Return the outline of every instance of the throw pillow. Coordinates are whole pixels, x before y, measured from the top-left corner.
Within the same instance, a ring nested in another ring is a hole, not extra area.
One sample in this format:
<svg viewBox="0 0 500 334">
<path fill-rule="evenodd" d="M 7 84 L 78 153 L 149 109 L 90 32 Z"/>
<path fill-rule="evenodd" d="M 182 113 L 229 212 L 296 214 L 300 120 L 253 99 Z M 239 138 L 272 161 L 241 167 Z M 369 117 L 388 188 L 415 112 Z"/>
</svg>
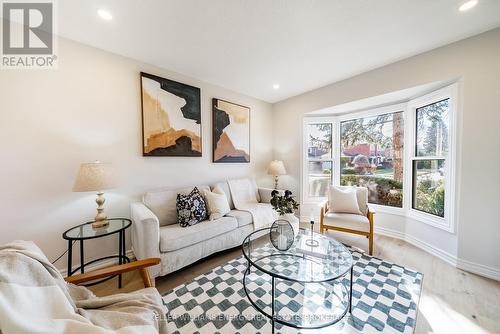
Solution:
<svg viewBox="0 0 500 334">
<path fill-rule="evenodd" d="M 329 192 L 329 211 L 335 213 L 348 213 L 362 215 L 359 206 L 357 198 L 357 191 L 355 187 L 343 189 L 331 186 Z"/>
<path fill-rule="evenodd" d="M 212 191 L 205 191 L 204 193 L 206 202 L 208 209 L 210 220 L 218 219 L 230 212 L 230 209 L 226 195 L 222 189 L 218 186 L 215 186 Z"/>
<path fill-rule="evenodd" d="M 196 187 L 188 194 L 177 194 L 176 208 L 177 210 L 177 220 L 181 227 L 186 227 L 194 225 L 198 223 L 207 219 L 207 210 L 205 202 L 202 196 L 197 187 Z"/>
</svg>

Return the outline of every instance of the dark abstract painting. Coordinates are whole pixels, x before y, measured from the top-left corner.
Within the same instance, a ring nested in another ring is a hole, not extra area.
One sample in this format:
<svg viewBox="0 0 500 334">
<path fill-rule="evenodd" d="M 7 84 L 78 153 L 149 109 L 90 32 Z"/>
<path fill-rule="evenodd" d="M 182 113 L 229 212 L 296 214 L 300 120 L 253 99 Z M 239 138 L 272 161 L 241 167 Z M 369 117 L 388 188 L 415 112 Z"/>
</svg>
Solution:
<svg viewBox="0 0 500 334">
<path fill-rule="evenodd" d="M 246 107 L 226 101 L 213 98 L 213 162 L 241 162 L 245 163 L 250 162 L 250 109 Z"/>
<path fill-rule="evenodd" d="M 143 130 L 143 156 L 179 156 L 198 157 L 202 156 L 201 131 L 201 111 L 200 92 L 199 88 L 145 73 L 141 73 L 142 112 Z"/>
</svg>

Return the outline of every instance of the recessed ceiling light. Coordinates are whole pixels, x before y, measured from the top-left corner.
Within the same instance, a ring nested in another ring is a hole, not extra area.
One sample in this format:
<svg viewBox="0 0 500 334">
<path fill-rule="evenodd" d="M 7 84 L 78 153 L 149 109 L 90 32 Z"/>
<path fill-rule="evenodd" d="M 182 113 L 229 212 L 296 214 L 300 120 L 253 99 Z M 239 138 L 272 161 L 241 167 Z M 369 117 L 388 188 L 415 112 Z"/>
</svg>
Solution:
<svg viewBox="0 0 500 334">
<path fill-rule="evenodd" d="M 459 7 L 459 11 L 463 12 L 471 9 L 477 5 L 478 1 L 479 0 L 469 0 L 464 3 Z"/>
<path fill-rule="evenodd" d="M 273 86 L 273 89 L 279 89 L 280 87 L 280 85 L 278 84 L 273 84 L 272 88 Z"/>
<path fill-rule="evenodd" d="M 97 14 L 103 19 L 108 21 L 112 19 L 113 17 L 109 11 L 102 9 L 98 9 Z"/>
</svg>

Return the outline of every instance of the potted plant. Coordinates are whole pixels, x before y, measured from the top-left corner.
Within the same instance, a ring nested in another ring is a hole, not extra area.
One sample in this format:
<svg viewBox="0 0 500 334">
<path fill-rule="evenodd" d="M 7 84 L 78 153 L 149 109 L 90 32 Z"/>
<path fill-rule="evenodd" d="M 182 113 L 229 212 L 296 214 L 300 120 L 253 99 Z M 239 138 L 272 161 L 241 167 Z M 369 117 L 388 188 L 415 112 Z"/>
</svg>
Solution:
<svg viewBox="0 0 500 334">
<path fill-rule="evenodd" d="M 271 193 L 272 197 L 270 203 L 275 211 L 279 213 L 280 219 L 283 219 L 289 222 L 292 227 L 294 231 L 294 236 L 298 235 L 299 229 L 299 219 L 294 215 L 294 211 L 299 208 L 299 204 L 296 201 L 290 190 L 285 190 L 284 194 L 280 196 L 280 192 L 274 189 Z"/>
</svg>

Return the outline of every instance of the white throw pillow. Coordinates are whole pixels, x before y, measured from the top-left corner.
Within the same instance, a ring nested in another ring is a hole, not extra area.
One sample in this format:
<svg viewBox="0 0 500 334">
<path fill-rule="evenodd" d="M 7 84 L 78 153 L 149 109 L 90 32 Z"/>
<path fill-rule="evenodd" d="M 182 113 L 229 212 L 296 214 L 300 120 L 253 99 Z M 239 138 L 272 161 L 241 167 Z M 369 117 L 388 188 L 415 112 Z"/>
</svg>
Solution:
<svg viewBox="0 0 500 334">
<path fill-rule="evenodd" d="M 362 215 L 359 206 L 357 198 L 357 193 L 356 188 L 352 187 L 353 188 L 342 189 L 335 187 L 330 187 L 329 202 L 329 211 L 335 213 L 346 213 Z"/>
<path fill-rule="evenodd" d="M 215 186 L 212 191 L 204 191 L 205 198 L 209 213 L 209 218 L 211 221 L 222 217 L 231 211 L 230 210 L 229 204 L 225 193 L 219 186 Z"/>
</svg>

